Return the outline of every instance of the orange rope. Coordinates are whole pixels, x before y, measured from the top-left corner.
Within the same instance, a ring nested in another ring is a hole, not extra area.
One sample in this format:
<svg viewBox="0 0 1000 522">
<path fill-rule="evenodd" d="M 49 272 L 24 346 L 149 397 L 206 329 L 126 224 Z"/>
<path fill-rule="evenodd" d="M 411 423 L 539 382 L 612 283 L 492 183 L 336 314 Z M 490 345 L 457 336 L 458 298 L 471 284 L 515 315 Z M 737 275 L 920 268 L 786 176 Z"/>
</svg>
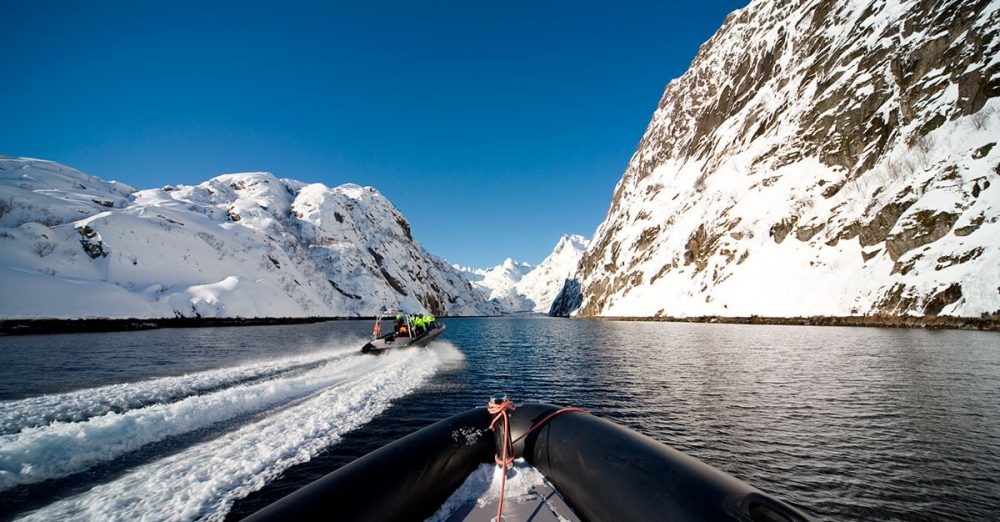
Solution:
<svg viewBox="0 0 1000 522">
<path fill-rule="evenodd" d="M 502 466 L 502 476 L 497 515 L 496 520 L 500 522 L 502 513 L 505 494 L 505 487 L 508 465 L 512 465 L 514 458 L 513 454 L 508 457 L 507 452 L 508 444 L 510 437 L 510 429 L 508 411 L 514 411 L 516 408 L 511 400 L 504 398 L 501 402 L 496 403 L 491 400 L 488 404 L 488 412 L 494 416 L 493 420 L 490 425 L 490 429 L 495 431 L 494 427 L 499 420 L 503 419 L 504 423 L 503 427 L 504 431 L 502 457 L 495 455 L 495 460 L 498 465 Z"/>
<path fill-rule="evenodd" d="M 572 407 L 562 408 L 551 413 L 535 424 L 529 430 L 510 443 L 510 428 L 508 412 L 516 410 L 512 401 L 505 397 L 501 402 L 490 401 L 487 407 L 490 414 L 494 416 L 489 429 L 495 431 L 495 426 L 499 420 L 503 418 L 504 430 L 502 457 L 495 454 L 495 462 L 503 468 L 496 522 L 501 521 L 505 492 L 505 487 L 508 467 L 512 465 L 515 458 L 513 451 L 513 446 L 525 438 L 531 433 L 542 426 L 555 416 L 569 412 L 580 412 L 587 413 L 584 409 Z M 507 455 L 508 446 L 511 446 L 511 456 Z"/>
<path fill-rule="evenodd" d="M 573 407 L 565 407 L 567 408 L 562 408 L 551 413 L 534 425 L 527 431 L 511 443 L 512 446 L 525 438 L 531 433 L 542 426 L 552 418 L 563 413 L 572 412 L 577 412 L 588 413 L 584 409 Z"/>
</svg>

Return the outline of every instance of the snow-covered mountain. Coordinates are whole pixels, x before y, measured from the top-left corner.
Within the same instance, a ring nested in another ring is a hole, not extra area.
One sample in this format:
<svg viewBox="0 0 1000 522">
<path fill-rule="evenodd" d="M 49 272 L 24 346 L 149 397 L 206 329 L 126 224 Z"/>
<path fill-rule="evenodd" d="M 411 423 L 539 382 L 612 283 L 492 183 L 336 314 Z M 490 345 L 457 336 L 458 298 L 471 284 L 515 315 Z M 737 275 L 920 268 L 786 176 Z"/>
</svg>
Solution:
<svg viewBox="0 0 1000 522">
<path fill-rule="evenodd" d="M 442 315 L 491 315 L 499 312 L 495 304 L 486 302 L 453 267 L 426 252 L 413 237 L 406 218 L 374 188 L 349 184 L 333 188 L 255 173 L 221 175 L 197 186 L 172 186 L 143 190 L 89 176 L 66 166 L 43 160 L 0 157 L 0 284 L 7 296 L 0 301 L 0 318 L 40 318 L 285 317 L 374 315 L 382 305 L 392 304 Z"/>
<path fill-rule="evenodd" d="M 521 262 L 508 258 L 502 263 L 492 268 L 486 269 L 462 267 L 454 267 L 467 279 L 483 298 L 495 304 L 504 313 L 512 313 L 529 311 L 533 304 L 517 292 L 515 285 L 534 268 L 529 264 Z"/>
<path fill-rule="evenodd" d="M 550 255 L 536 267 L 524 276 L 515 286 L 516 291 L 533 304 L 531 311 L 538 313 L 549 313 L 554 300 L 563 287 L 565 282 L 574 272 L 590 241 L 579 235 L 563 235 Z"/>
<path fill-rule="evenodd" d="M 481 293 L 483 297 L 494 302 L 506 313 L 548 313 L 553 301 L 563 287 L 565 281 L 574 271 L 589 242 L 584 237 L 577 235 L 563 235 L 551 254 L 537 266 L 515 261 L 509 258 L 499 265 L 490 269 L 481 269 L 455 266 Z"/>
<path fill-rule="evenodd" d="M 453 264 L 452 267 L 457 270 L 470 282 L 482 281 L 490 269 L 469 267 Z"/>
<path fill-rule="evenodd" d="M 730 15 L 720 30 L 701 48 L 686 74 L 668 84 L 645 134 L 615 190 L 608 213 L 553 312 L 611 316 L 773 316 L 942 315 L 997 318 L 1000 313 L 1000 98 L 1000 3 L 995 0 L 856 0 L 757 0 Z"/>
</svg>

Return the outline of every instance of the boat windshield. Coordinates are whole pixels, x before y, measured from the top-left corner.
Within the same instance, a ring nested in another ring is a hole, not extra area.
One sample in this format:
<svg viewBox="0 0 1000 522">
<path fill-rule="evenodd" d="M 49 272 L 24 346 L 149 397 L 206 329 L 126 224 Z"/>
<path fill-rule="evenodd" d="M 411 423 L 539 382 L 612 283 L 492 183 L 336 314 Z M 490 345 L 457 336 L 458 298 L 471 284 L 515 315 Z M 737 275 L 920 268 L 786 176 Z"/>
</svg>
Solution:
<svg viewBox="0 0 1000 522">
<path fill-rule="evenodd" d="M 375 338 L 384 333 L 386 335 L 392 334 L 397 337 L 405 336 L 406 337 L 414 337 L 415 331 L 413 323 L 412 316 L 404 310 L 397 308 L 389 308 L 382 311 L 376 319 L 375 334 Z M 392 329 L 383 332 L 382 321 L 392 321 Z"/>
</svg>

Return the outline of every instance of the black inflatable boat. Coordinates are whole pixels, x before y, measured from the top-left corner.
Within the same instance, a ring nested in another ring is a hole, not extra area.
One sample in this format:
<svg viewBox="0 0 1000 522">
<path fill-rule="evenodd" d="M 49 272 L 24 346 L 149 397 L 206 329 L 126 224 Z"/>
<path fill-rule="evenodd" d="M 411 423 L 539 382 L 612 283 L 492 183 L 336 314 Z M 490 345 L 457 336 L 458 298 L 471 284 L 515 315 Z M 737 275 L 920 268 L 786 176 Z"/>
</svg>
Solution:
<svg viewBox="0 0 1000 522">
<path fill-rule="evenodd" d="M 433 317 L 410 314 L 399 308 L 383 309 L 376 318 L 373 330 L 373 339 L 360 348 L 362 353 L 380 354 L 389 349 L 413 346 L 424 346 L 439 336 L 445 330 L 445 325 Z"/>
<path fill-rule="evenodd" d="M 548 404 L 530 404 L 518 407 L 509 414 L 510 440 L 516 440 L 525 433 L 529 435 L 508 448 L 542 473 L 579 520 L 602 521 L 618 520 L 639 521 L 652 520 L 790 522 L 810 520 L 803 512 L 727 474 L 648 437 L 614 423 L 579 411 L 552 416 L 561 409 Z M 470 474 L 484 463 L 492 463 L 503 444 L 502 430 L 488 431 L 494 417 L 484 408 L 477 408 L 438 422 L 371 453 L 302 488 L 252 515 L 248 520 L 423 520 L 435 514 Z M 467 519 L 489 520 L 496 514 L 477 514 Z M 539 520 L 534 514 L 523 519 Z M 505 513 L 504 520 L 516 520 Z"/>
</svg>

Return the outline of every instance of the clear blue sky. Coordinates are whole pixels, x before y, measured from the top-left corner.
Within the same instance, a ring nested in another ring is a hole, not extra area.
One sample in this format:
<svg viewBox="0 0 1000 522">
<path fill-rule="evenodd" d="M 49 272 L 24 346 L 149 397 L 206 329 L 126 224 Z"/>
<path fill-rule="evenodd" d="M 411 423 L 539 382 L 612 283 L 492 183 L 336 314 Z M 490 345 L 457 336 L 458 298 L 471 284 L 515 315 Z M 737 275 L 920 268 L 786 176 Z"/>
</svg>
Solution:
<svg viewBox="0 0 1000 522">
<path fill-rule="evenodd" d="M 492 266 L 509 257 L 533 263 L 541 262 L 564 232 L 591 236 L 606 213 L 614 187 L 644 131 L 667 82 L 685 72 L 700 45 L 716 31 L 729 11 L 746 6 L 747 0 L 699 2 L 298 2 L 294 1 L 166 2 L 38 1 L 0 0 L 0 153 L 56 160 L 97 176 L 147 188 L 170 183 L 199 183 L 221 173 L 265 170 L 284 177 L 334 186 L 348 182 L 376 186 L 409 218 L 415 237 L 432 253 L 463 265 Z"/>
</svg>

